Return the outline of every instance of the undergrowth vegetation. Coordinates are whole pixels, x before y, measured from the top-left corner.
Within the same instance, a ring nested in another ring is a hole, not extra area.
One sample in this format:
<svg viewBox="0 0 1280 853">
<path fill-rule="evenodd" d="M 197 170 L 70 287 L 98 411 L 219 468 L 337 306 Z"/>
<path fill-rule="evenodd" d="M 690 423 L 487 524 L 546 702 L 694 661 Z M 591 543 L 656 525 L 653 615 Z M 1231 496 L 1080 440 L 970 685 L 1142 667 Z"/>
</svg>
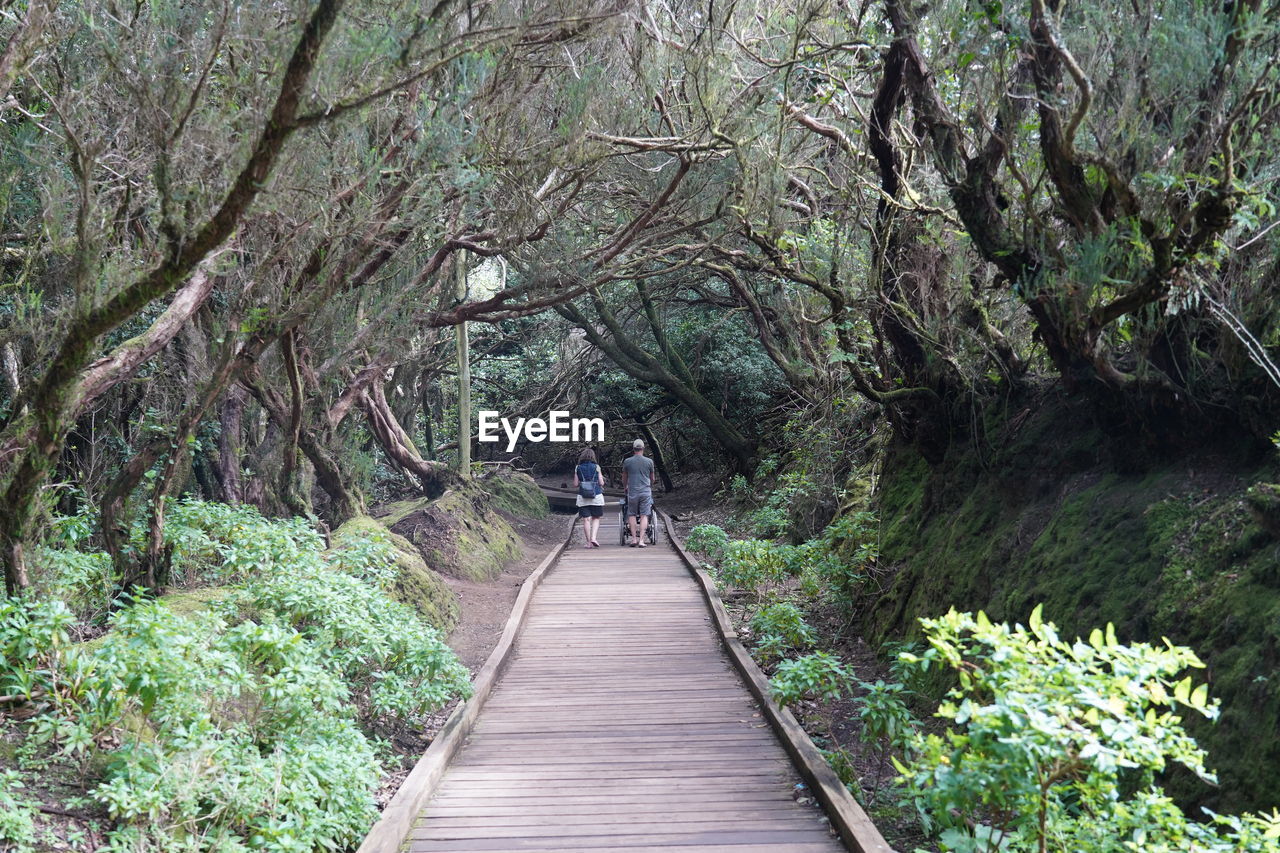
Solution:
<svg viewBox="0 0 1280 853">
<path fill-rule="evenodd" d="M 250 508 L 184 500 L 173 506 L 166 531 L 177 578 L 217 590 L 189 610 L 165 599 L 110 602 L 109 572 L 100 555 L 60 547 L 42 552 L 43 589 L 58 594 L 5 599 L 0 605 L 0 693 L 35 710 L 29 721 L 8 723 L 17 738 L 17 770 L 7 771 L 0 839 L 20 851 L 34 842 L 20 784 L 68 763 L 84 772 L 88 800 L 101 806 L 110 818 L 106 849 L 116 851 L 301 851 L 340 849 L 361 838 L 376 814 L 373 794 L 389 755 L 385 738 L 422 724 L 427 715 L 470 690 L 467 672 L 431 625 L 386 593 L 395 574 L 392 548 L 376 535 L 343 541 L 331 552 L 304 520 L 267 520 Z M 110 609 L 104 637 L 87 643 L 72 642 L 72 630 Z"/>
<path fill-rule="evenodd" d="M 1183 725 L 1186 714 L 1216 720 L 1220 704 L 1187 672 L 1204 668 L 1192 650 L 1174 644 L 1120 643 L 1111 624 L 1084 640 L 1064 641 L 1036 607 L 1026 627 L 959 612 L 921 621 L 927 649 L 914 644 L 886 644 L 887 668 L 895 680 L 863 680 L 838 650 L 821 648 L 824 638 L 808 621 L 828 608 L 847 613 L 876 570 L 878 528 L 873 513 L 855 510 L 838 517 L 817 536 L 797 545 L 763 538 L 734 539 L 716 525 L 698 525 L 686 540 L 731 599 L 743 605 L 752 653 L 770 674 L 775 698 L 787 705 L 847 701 L 872 760 L 882 768 L 890 761 L 898 774 L 889 791 L 879 786 L 880 773 L 867 774 L 874 787 L 864 791 L 852 753 L 836 744 L 823 752 L 839 777 L 874 814 L 897 808 L 916 813 L 926 837 L 940 850 L 961 853 L 1044 851 L 1280 851 L 1280 813 L 1192 816 L 1161 787 L 1162 775 L 1176 765 L 1213 785 L 1206 754 Z M 749 526 L 760 517 L 753 511 L 738 518 Z M 775 532 L 768 523 L 754 528 L 759 536 Z"/>
</svg>

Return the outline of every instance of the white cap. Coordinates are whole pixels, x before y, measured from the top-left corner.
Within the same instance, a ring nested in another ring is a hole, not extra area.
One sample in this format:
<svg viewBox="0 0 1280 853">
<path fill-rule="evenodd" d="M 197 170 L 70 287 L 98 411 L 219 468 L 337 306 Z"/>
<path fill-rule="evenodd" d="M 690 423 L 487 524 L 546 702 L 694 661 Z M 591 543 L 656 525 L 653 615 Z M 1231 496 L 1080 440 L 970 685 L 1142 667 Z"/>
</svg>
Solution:
<svg viewBox="0 0 1280 853">
<path fill-rule="evenodd" d="M 634 450 L 642 450 L 645 446 L 644 441 L 638 438 L 633 441 L 633 446 L 632 444 Z"/>
</svg>

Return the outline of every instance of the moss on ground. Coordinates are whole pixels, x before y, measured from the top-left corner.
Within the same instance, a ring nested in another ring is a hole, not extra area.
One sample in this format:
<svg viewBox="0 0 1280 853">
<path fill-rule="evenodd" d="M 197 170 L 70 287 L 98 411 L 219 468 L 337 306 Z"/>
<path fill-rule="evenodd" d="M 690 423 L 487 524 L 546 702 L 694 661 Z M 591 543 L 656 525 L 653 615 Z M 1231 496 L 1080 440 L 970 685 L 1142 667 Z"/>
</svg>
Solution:
<svg viewBox="0 0 1280 853">
<path fill-rule="evenodd" d="M 398 574 L 390 590 L 393 598 L 414 608 L 431 624 L 447 634 L 456 626 L 459 618 L 459 598 L 439 574 L 431 569 L 413 544 L 404 537 L 393 532 L 380 521 L 368 516 L 359 516 L 344 523 L 334 534 L 333 546 L 339 548 L 344 538 L 365 536 L 376 531 L 388 537 L 394 550 Z"/>
<path fill-rule="evenodd" d="M 236 590 L 229 586 L 217 586 L 171 592 L 161 596 L 158 600 L 177 615 L 186 616 L 209 609 L 213 605 L 224 600 Z"/>
<path fill-rule="evenodd" d="M 469 482 L 433 500 L 402 501 L 379 508 L 376 519 L 410 542 L 433 570 L 456 577 L 477 581 L 490 580 L 498 576 L 506 565 L 522 556 L 522 545 L 513 528 L 495 509 L 495 498 L 478 483 Z"/>
<path fill-rule="evenodd" d="M 498 469 L 479 481 L 480 487 L 492 497 L 495 506 L 516 516 L 536 518 L 545 518 L 549 513 L 549 506 L 546 498 L 534 480 L 528 475 L 518 472 Z"/>
<path fill-rule="evenodd" d="M 1063 431 L 1061 422 L 1031 420 L 997 452 L 957 448 L 934 470 L 911 449 L 893 448 L 886 459 L 877 500 L 882 524 L 880 572 L 868 585 L 868 602 L 858 617 L 868 642 L 919 637 L 918 617 L 942 614 L 950 607 L 984 610 L 995 619 L 1024 621 L 1037 602 L 1065 633 L 1080 633 L 1112 621 L 1124 640 L 1159 642 L 1162 636 L 1195 649 L 1206 663 L 1212 693 L 1224 701 L 1218 724 L 1192 724 L 1220 775 L 1221 786 L 1213 790 L 1192 779 L 1173 778 L 1169 784 L 1182 800 L 1222 811 L 1271 808 L 1280 801 L 1280 658 L 1280 545 L 1260 522 L 1256 482 L 1274 478 L 1274 465 L 1243 450 L 1205 450 L 1174 460 L 1119 467 L 1106 437 L 1079 424 Z"/>
</svg>

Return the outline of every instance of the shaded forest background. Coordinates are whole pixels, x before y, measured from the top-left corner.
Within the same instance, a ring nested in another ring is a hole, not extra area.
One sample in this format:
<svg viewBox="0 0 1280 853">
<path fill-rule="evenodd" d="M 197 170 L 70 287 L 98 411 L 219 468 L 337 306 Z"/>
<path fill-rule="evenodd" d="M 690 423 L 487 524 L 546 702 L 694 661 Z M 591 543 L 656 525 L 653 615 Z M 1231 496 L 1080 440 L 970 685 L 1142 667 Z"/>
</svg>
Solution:
<svg viewBox="0 0 1280 853">
<path fill-rule="evenodd" d="M 440 494 L 458 482 L 456 326 L 469 328 L 473 405 L 516 417 L 560 409 L 608 419 L 609 435 L 647 438 L 671 487 L 712 480 L 752 513 L 760 534 L 804 541 L 842 513 L 878 512 L 878 558 L 849 612 L 850 629 L 878 641 L 913 635 L 916 619 L 956 606 L 1021 620 L 1037 601 L 1067 630 L 1111 620 L 1132 639 L 1173 638 L 1202 652 L 1227 713 L 1203 738 L 1223 772 L 1221 788 L 1185 796 L 1223 808 L 1269 807 L 1277 801 L 1280 629 L 1280 494 L 1275 463 L 1280 370 L 1271 358 L 1279 338 L 1280 6 L 1260 0 L 1098 3 L 1024 2 L 591 3 L 31 2 L 0 4 L 0 553 L 8 593 L 46 594 L 68 534 L 110 555 L 112 590 L 163 590 L 173 579 L 165 516 L 180 495 L 255 507 L 268 517 L 299 517 L 326 534 L 385 501 Z M 557 471 L 559 448 L 521 447 L 523 463 Z"/>
</svg>

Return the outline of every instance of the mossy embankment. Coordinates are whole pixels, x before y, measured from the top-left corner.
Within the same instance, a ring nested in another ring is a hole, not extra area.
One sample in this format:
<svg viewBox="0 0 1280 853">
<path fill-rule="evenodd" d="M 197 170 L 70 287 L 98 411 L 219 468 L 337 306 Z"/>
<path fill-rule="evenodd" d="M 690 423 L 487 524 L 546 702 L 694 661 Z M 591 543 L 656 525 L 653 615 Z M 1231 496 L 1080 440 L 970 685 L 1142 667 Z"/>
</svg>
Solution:
<svg viewBox="0 0 1280 853">
<path fill-rule="evenodd" d="M 397 573 L 389 591 L 394 599 L 413 608 L 432 625 L 447 634 L 458 624 L 459 606 L 456 594 L 439 574 L 430 568 L 417 548 L 405 538 L 391 531 L 378 520 L 368 516 L 359 516 L 344 523 L 334 534 L 333 545 L 338 549 L 346 542 L 373 534 L 386 537 L 393 549 Z"/>
<path fill-rule="evenodd" d="M 858 620 L 868 642 L 918 636 L 917 618 L 956 609 L 984 609 L 995 620 L 1025 621 L 1036 602 L 1065 633 L 1083 632 L 1110 621 L 1125 641 L 1171 641 L 1193 647 L 1206 663 L 1212 694 L 1222 698 L 1223 712 L 1218 723 L 1192 725 L 1220 776 L 1220 786 L 1212 790 L 1193 780 L 1172 779 L 1170 787 L 1183 799 L 1221 811 L 1270 808 L 1280 803 L 1280 623 L 1280 545 L 1272 519 L 1280 517 L 1272 484 L 1280 478 L 1274 454 L 1252 443 L 1213 441 L 1157 458 L 1141 455 L 1139 442 L 1116 439 L 1067 409 L 991 424 L 984 447 L 953 446 L 942 463 L 932 467 L 909 448 L 891 448 L 883 460 L 875 503 L 881 519 L 880 562 Z"/>
<path fill-rule="evenodd" d="M 544 517 L 547 512 L 547 503 L 534 481 L 526 475 L 512 472 L 494 472 L 481 479 L 465 482 L 433 500 L 421 499 L 401 501 L 383 505 L 373 512 L 375 519 L 413 546 L 432 570 L 455 577 L 478 581 L 491 580 L 499 575 L 506 564 L 522 556 L 520 538 L 502 513 L 530 517 Z"/>
</svg>

